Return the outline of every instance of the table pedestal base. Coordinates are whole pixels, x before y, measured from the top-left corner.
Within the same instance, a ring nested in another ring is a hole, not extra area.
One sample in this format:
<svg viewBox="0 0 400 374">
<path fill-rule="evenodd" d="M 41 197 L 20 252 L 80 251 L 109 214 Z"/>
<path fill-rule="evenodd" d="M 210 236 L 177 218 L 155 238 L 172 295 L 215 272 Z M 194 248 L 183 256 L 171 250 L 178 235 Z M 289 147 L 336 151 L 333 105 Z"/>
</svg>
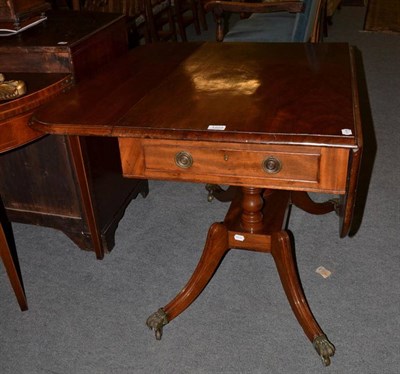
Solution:
<svg viewBox="0 0 400 374">
<path fill-rule="evenodd" d="M 325 366 L 330 365 L 330 357 L 334 355 L 335 348 L 329 341 L 315 319 L 306 300 L 298 274 L 290 233 L 285 230 L 289 206 L 293 204 L 310 213 L 317 214 L 323 214 L 333 211 L 335 207 L 335 202 L 317 203 L 313 202 L 305 192 L 296 192 L 272 190 L 264 190 L 259 188 L 243 187 L 233 200 L 223 223 L 215 223 L 210 227 L 203 253 L 195 270 L 187 284 L 174 299 L 149 317 L 146 322 L 149 328 L 154 329 L 157 339 L 161 339 L 163 326 L 170 322 L 186 309 L 200 294 L 212 277 L 226 253 L 231 249 L 239 249 L 270 253 L 273 257 L 284 289 L 292 309 L 299 323 L 319 354 Z"/>
</svg>

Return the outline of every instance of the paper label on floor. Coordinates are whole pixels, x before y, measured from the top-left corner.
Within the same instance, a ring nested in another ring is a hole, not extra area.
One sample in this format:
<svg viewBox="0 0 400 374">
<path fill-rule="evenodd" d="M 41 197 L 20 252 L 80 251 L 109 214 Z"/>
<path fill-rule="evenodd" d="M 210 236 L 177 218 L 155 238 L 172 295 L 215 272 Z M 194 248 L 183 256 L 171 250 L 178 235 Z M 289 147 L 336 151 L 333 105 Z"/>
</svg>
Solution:
<svg viewBox="0 0 400 374">
<path fill-rule="evenodd" d="M 316 273 L 320 274 L 323 278 L 327 278 L 331 276 L 332 273 L 324 267 L 322 266 L 321 266 L 316 269 Z"/>
</svg>

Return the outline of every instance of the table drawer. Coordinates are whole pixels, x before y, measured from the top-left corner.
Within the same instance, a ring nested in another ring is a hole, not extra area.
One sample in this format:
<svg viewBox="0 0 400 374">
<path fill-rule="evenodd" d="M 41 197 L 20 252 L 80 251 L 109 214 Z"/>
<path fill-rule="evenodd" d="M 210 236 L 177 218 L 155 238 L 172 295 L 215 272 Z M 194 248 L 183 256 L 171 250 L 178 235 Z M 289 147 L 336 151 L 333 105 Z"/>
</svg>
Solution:
<svg viewBox="0 0 400 374">
<path fill-rule="evenodd" d="M 289 146 L 208 142 L 179 141 L 144 139 L 120 139 L 120 144 L 124 176 L 176 180 L 182 180 L 207 183 L 216 183 L 238 185 L 248 185 L 273 188 L 312 190 L 328 190 L 334 193 L 344 191 L 346 176 L 348 156 L 348 150 L 336 148 L 313 147 L 307 146 Z M 325 172 L 329 167 L 330 173 Z"/>
<path fill-rule="evenodd" d="M 320 153 L 312 153 L 284 152 L 274 149 L 263 151 L 245 151 L 233 149 L 228 146 L 218 149 L 206 147 L 188 147 L 183 144 L 178 146 L 160 145 L 149 144 L 144 146 L 145 167 L 147 171 L 156 171 L 179 172 L 194 175 L 206 174 L 211 175 L 231 176 L 254 177 L 293 180 L 293 179 L 314 182 L 318 182 L 319 172 L 319 165 Z"/>
</svg>

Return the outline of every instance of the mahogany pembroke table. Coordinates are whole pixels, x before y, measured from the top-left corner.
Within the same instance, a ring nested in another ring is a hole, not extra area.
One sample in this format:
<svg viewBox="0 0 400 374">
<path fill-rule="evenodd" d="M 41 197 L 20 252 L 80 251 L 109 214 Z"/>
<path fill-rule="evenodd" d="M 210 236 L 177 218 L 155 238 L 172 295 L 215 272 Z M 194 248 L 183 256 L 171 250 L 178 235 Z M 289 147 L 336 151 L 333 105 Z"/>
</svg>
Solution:
<svg viewBox="0 0 400 374">
<path fill-rule="evenodd" d="M 347 235 L 351 224 L 362 146 L 362 138 L 353 49 L 346 44 L 262 43 L 200 43 L 172 43 L 149 45 L 136 48 L 37 111 L 31 125 L 35 130 L 72 137 L 89 136 L 118 137 L 124 177 L 184 181 L 231 186 L 226 192 L 214 186 L 218 198 L 229 199 L 224 193 L 232 195 L 232 201 L 224 221 L 211 225 L 201 259 L 188 283 L 172 301 L 149 317 L 147 323 L 160 340 L 163 327 L 188 307 L 199 295 L 213 275 L 226 252 L 231 248 L 271 253 L 275 262 L 287 297 L 297 319 L 326 366 L 335 350 L 313 316 L 301 287 L 290 237 L 286 228 L 288 207 L 293 204 L 311 214 L 324 214 L 335 210 L 339 216 L 341 238 Z M 338 199 L 316 204 L 307 192 L 338 194 Z"/>
</svg>

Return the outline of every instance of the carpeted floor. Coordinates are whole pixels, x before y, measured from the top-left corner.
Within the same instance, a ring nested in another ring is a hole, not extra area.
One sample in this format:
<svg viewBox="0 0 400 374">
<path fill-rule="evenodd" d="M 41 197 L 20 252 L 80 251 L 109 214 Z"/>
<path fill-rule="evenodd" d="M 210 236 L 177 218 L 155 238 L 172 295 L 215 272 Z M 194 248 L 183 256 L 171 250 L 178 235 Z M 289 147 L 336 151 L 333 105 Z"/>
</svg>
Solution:
<svg viewBox="0 0 400 374">
<path fill-rule="evenodd" d="M 133 201 L 117 229 L 115 249 L 101 261 L 97 261 L 93 253 L 82 252 L 63 234 L 51 229 L 20 224 L 13 224 L 30 310 L 21 314 L 3 269 L 0 265 L 0 374 L 321 374 L 398 374 L 400 358 L 400 274 L 399 270 L 400 184 L 400 107 L 397 102 L 400 89 L 400 37 L 396 34 L 362 32 L 365 9 L 360 7 L 343 7 L 335 15 L 326 42 L 347 42 L 358 47 L 363 61 L 366 80 L 362 86 L 362 94 L 365 141 L 364 170 L 360 185 L 366 203 L 359 205 L 358 229 L 353 237 L 339 239 L 337 215 L 313 216 L 296 209 L 292 211 L 290 227 L 295 236 L 298 266 L 304 290 L 317 319 L 338 350 L 330 367 L 324 368 L 298 324 L 287 302 L 271 257 L 266 254 L 241 251 L 231 251 L 206 289 L 190 308 L 165 328 L 162 340 L 158 342 L 144 324 L 147 316 L 174 297 L 190 276 L 200 256 L 207 230 L 211 223 L 223 219 L 228 205 L 216 202 L 208 203 L 204 185 L 151 181 L 149 197 Z M 333 274 L 325 280 L 314 271 L 322 265 Z M 211 28 L 199 38 L 213 40 L 215 31 Z"/>
<path fill-rule="evenodd" d="M 400 32 L 400 0 L 369 0 L 368 2 L 367 11 L 365 19 L 364 29 L 367 31 L 388 32 Z"/>
</svg>

